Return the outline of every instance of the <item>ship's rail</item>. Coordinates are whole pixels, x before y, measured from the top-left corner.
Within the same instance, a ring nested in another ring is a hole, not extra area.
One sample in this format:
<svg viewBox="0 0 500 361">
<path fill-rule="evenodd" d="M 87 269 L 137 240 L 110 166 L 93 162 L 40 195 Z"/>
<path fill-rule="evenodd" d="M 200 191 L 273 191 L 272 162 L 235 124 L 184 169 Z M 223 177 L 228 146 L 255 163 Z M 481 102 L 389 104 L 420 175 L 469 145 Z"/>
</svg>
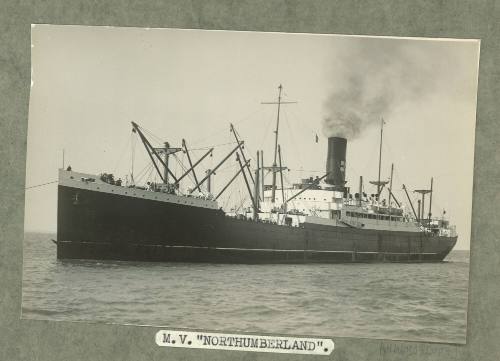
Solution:
<svg viewBox="0 0 500 361">
<path fill-rule="evenodd" d="M 111 184 L 104 181 L 98 176 L 91 174 L 59 169 L 59 185 L 69 187 L 98 192 L 123 196 L 170 203 L 181 205 L 198 207 L 212 209 L 219 209 L 217 201 L 191 196 L 185 196 L 150 190 L 134 187 Z"/>
</svg>

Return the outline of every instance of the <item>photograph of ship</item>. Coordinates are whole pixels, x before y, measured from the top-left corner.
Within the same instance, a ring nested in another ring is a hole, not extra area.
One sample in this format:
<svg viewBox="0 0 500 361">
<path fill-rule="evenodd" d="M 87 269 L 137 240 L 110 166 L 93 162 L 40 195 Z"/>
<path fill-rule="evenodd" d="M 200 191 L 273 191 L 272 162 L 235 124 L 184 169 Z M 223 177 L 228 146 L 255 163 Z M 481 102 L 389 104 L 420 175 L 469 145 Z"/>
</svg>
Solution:
<svg viewBox="0 0 500 361">
<path fill-rule="evenodd" d="M 475 116 L 479 54 L 478 40 L 401 38 L 219 31 L 35 25 L 32 29 L 32 78 L 28 141 L 22 314 L 24 318 L 100 322 L 284 334 L 367 337 L 465 343 L 466 329 Z"/>
</svg>

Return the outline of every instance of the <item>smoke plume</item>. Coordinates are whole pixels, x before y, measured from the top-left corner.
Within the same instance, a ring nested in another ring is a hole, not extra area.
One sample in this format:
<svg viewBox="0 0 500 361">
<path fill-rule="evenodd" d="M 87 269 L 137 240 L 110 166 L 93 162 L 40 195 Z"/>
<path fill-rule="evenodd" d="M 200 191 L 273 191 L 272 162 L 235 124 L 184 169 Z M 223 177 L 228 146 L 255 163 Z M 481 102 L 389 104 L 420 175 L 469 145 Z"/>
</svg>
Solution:
<svg viewBox="0 0 500 361">
<path fill-rule="evenodd" d="M 344 49 L 336 54 L 333 66 L 332 88 L 324 103 L 323 132 L 326 137 L 339 136 L 351 139 L 355 138 L 368 126 L 372 124 L 380 124 L 381 118 L 390 118 L 391 113 L 396 107 L 408 102 L 418 102 L 423 96 L 427 95 L 434 86 L 435 80 L 432 75 L 432 66 L 426 58 L 426 50 L 421 46 L 421 42 L 412 40 L 362 38 L 356 39 L 351 38 L 340 48 Z"/>
</svg>

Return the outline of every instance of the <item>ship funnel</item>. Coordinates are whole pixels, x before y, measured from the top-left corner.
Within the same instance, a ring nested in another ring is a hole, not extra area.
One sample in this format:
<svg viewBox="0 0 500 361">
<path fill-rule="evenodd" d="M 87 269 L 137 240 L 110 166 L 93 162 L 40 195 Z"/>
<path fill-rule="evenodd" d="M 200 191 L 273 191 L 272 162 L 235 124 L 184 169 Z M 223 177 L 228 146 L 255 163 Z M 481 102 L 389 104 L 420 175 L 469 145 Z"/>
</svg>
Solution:
<svg viewBox="0 0 500 361">
<path fill-rule="evenodd" d="M 339 190 L 343 190 L 345 186 L 345 177 L 346 157 L 346 153 L 347 139 L 340 137 L 329 137 L 328 140 L 328 150 L 326 168 L 327 173 L 331 173 L 326 177 L 325 182 L 334 186 Z"/>
</svg>

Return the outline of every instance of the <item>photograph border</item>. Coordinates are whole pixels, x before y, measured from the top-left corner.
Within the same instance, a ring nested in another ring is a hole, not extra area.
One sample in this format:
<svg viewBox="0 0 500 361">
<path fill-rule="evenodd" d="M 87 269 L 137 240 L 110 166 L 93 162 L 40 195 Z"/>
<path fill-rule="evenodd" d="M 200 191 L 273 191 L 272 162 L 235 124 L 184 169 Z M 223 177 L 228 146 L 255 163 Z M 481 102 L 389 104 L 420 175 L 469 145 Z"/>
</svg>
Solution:
<svg viewBox="0 0 500 361">
<path fill-rule="evenodd" d="M 50 0 L 41 4 L 31 3 L 6 5 L 0 21 L 2 29 L 1 86 L 4 97 L 0 98 L 1 130 L 0 173 L 3 179 L 2 206 L 0 210 L 1 234 L 0 261 L 1 277 L 0 348 L 8 360 L 70 360 L 78 359 L 95 360 L 141 360 L 190 359 L 223 360 L 248 359 L 251 355 L 243 352 L 161 348 L 155 345 L 154 338 L 157 328 L 84 323 L 20 320 L 26 143 L 30 77 L 30 35 L 32 23 L 147 27 L 156 27 L 342 34 L 481 39 L 481 47 L 475 145 L 472 234 L 469 295 L 467 342 L 465 346 L 457 345 L 335 337 L 335 350 L 329 358 L 339 360 L 493 360 L 500 352 L 500 346 L 497 341 L 500 335 L 500 286 L 496 281 L 500 275 L 500 260 L 495 235 L 500 233 L 495 202 L 498 174 L 496 153 L 500 129 L 494 116 L 500 112 L 497 96 L 499 86 L 495 68 L 500 51 L 496 41 L 500 28 L 495 23 L 494 3 L 465 1 L 423 5 L 381 2 L 377 4 L 365 1 L 354 6 L 350 1 L 340 3 L 309 1 L 194 1 L 188 4 L 180 1 L 146 2 L 130 0 L 126 5 L 119 0 L 103 2 L 76 1 L 72 3 Z M 252 353 L 254 359 L 303 359 L 311 356 Z"/>
</svg>

